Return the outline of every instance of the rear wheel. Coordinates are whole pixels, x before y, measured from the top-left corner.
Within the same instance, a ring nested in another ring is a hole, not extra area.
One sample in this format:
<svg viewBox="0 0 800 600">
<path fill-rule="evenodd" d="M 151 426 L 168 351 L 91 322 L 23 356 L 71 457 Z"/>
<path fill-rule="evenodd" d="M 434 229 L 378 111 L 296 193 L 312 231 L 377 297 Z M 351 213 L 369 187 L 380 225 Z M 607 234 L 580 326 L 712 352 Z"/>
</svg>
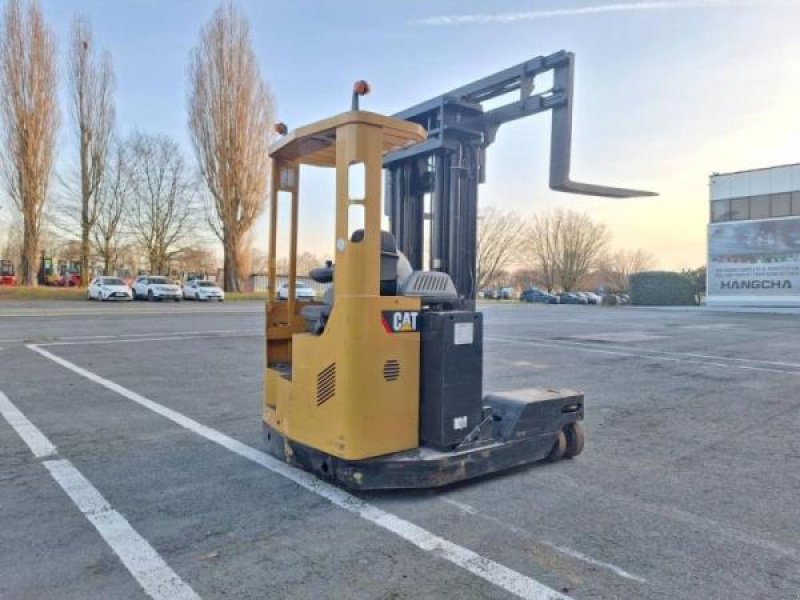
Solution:
<svg viewBox="0 0 800 600">
<path fill-rule="evenodd" d="M 554 443 L 553 447 L 550 452 L 546 458 L 547 461 L 552 462 L 561 459 L 565 454 L 567 446 L 567 439 L 563 431 L 560 431 Z"/>
<path fill-rule="evenodd" d="M 572 458 L 581 454 L 584 448 L 585 440 L 583 429 L 579 423 L 575 422 L 564 427 L 563 432 L 566 439 L 566 448 L 564 454 L 564 458 Z"/>
</svg>

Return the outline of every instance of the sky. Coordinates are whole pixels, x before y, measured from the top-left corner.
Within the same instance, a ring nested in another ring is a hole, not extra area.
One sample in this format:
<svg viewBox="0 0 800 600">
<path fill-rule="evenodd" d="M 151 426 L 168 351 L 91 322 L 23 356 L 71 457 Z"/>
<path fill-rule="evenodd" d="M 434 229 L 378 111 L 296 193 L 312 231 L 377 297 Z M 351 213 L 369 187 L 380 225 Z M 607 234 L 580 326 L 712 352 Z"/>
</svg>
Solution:
<svg viewBox="0 0 800 600">
<path fill-rule="evenodd" d="M 800 162 L 800 0 L 594 0 L 437 0 L 396 2 L 341 0 L 237 0 L 250 22 L 252 39 L 262 73 L 277 101 L 277 117 L 291 128 L 347 110 L 352 82 L 366 78 L 373 90 L 362 102 L 363 109 L 390 114 L 526 59 L 566 49 L 576 54 L 576 89 L 573 136 L 573 180 L 657 191 L 659 197 L 618 200 L 554 193 L 547 188 L 549 119 L 543 114 L 504 125 L 488 152 L 488 180 L 480 188 L 480 204 L 527 215 L 559 207 L 583 211 L 610 228 L 615 249 L 647 249 L 664 269 L 704 265 L 708 216 L 708 176 L 712 173 Z M 92 20 L 97 44 L 111 52 L 117 76 L 117 122 L 122 135 L 135 130 L 168 133 L 192 156 L 186 124 L 187 68 L 189 53 L 218 2 L 209 0 L 40 0 L 46 19 L 57 34 L 62 57 L 73 15 L 80 13 Z M 301 249 L 328 256 L 332 251 L 333 191 L 331 174 L 311 172 L 301 178 Z M 59 170 L 67 169 L 74 136 L 64 109 L 59 141 Z M 266 247 L 264 217 L 258 223 L 253 244 Z"/>
</svg>

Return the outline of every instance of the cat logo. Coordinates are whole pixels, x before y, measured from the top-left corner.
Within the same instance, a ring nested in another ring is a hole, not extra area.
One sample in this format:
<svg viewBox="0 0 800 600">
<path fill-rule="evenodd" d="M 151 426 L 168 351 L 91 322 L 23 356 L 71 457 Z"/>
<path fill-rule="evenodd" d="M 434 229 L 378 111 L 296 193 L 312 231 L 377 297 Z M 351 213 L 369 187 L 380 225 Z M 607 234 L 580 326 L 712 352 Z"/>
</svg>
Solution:
<svg viewBox="0 0 800 600">
<path fill-rule="evenodd" d="M 416 311 L 382 311 L 382 323 L 384 330 L 388 333 L 415 332 L 419 331 L 418 318 L 420 314 Z"/>
</svg>

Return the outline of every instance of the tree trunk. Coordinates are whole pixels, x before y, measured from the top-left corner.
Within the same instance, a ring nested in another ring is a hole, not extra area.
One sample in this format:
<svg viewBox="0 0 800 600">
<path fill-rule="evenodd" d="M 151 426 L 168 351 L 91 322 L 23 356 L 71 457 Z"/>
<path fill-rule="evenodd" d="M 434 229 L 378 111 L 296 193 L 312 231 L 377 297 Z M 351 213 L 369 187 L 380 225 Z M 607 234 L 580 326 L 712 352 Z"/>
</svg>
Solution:
<svg viewBox="0 0 800 600">
<path fill-rule="evenodd" d="M 111 250 L 110 246 L 107 242 L 103 249 L 103 255 L 104 265 L 103 272 L 105 276 L 112 276 L 111 269 Z"/>
<path fill-rule="evenodd" d="M 82 229 L 82 231 L 80 258 L 81 280 L 81 286 L 85 287 L 88 286 L 89 280 L 89 271 L 90 235 L 90 229 L 85 223 Z"/>
<path fill-rule="evenodd" d="M 85 287 L 89 284 L 88 273 L 89 260 L 88 256 L 90 250 L 89 241 L 91 226 L 89 215 L 89 207 L 91 192 L 89 177 L 89 159 L 88 155 L 89 147 L 89 133 L 84 124 L 80 123 L 80 142 L 81 194 L 81 239 L 80 262 L 81 273 L 80 274 L 81 285 Z M 83 104 L 82 98 L 79 104 Z"/>
<path fill-rule="evenodd" d="M 21 261 L 21 285 L 30 287 L 38 284 L 36 273 L 37 273 L 37 256 L 38 236 L 35 228 L 27 221 L 24 225 L 23 242 Z"/>
<path fill-rule="evenodd" d="M 224 263 L 224 290 L 227 292 L 242 292 L 241 277 L 242 273 L 239 273 L 240 257 L 242 250 L 239 241 L 236 236 L 228 234 L 223 241 Z"/>
</svg>

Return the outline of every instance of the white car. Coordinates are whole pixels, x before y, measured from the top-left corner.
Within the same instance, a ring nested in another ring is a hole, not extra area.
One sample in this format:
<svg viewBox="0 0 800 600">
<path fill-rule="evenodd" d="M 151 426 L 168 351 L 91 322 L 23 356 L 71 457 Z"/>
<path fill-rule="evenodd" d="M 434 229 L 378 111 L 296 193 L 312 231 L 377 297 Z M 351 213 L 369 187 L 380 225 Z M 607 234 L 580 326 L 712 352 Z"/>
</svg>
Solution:
<svg viewBox="0 0 800 600">
<path fill-rule="evenodd" d="M 170 299 L 179 302 L 182 298 L 182 292 L 181 287 L 173 283 L 169 278 L 162 276 L 146 276 L 138 276 L 132 287 L 133 295 L 133 300 L 146 298 L 151 301 L 157 300 Z"/>
<path fill-rule="evenodd" d="M 186 282 L 183 287 L 183 299 L 206 300 L 213 300 L 224 301 L 224 291 L 213 282 L 204 280 L 192 280 Z"/>
<path fill-rule="evenodd" d="M 132 291 L 122 280 L 116 277 L 108 277 L 104 276 L 94 278 L 89 285 L 87 292 L 87 299 L 92 300 L 104 301 L 107 300 L 124 300 L 128 301 L 132 300 Z"/>
<path fill-rule="evenodd" d="M 296 299 L 304 301 L 310 301 L 316 299 L 316 293 L 313 288 L 301 282 L 297 282 L 296 285 L 295 295 Z M 289 283 L 285 283 L 279 287 L 277 294 L 278 300 L 288 300 L 289 294 Z"/>
</svg>

